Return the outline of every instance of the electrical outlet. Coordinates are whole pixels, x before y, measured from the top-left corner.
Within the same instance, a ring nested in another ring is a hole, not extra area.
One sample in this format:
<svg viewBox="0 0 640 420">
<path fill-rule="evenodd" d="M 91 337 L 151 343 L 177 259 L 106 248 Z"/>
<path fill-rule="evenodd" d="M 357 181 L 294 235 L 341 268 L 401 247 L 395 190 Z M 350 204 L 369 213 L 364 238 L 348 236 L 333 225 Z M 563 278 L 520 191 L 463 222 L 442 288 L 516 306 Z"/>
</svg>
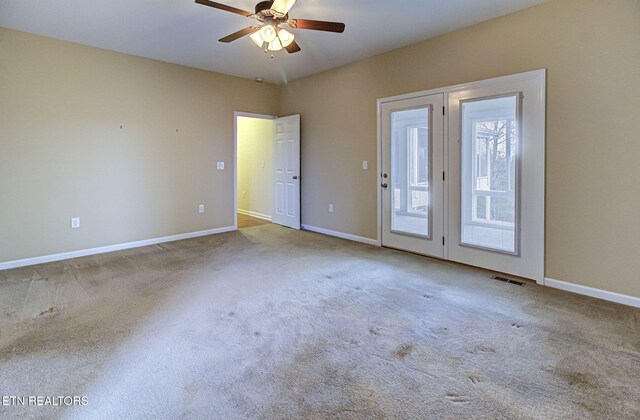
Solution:
<svg viewBox="0 0 640 420">
<path fill-rule="evenodd" d="M 75 218 L 71 218 L 71 228 L 73 229 L 80 228 L 80 218 L 78 217 L 73 217 Z"/>
<path fill-rule="evenodd" d="M 217 170 L 224 170 L 224 162 L 217 162 Z"/>
<path fill-rule="evenodd" d="M 368 168 L 368 161 L 364 160 L 362 162 L 362 168 L 363 170 L 367 170 Z"/>
<path fill-rule="evenodd" d="M 246 198 L 246 193 L 244 190 L 242 193 L 242 198 Z"/>
<path fill-rule="evenodd" d="M 334 212 L 334 208 L 333 204 L 329 204 L 328 206 L 328 210 L 331 214 L 332 213 Z"/>
<path fill-rule="evenodd" d="M 198 209 L 199 213 L 204 213 L 205 211 L 205 207 L 202 203 L 201 205 L 199 205 Z"/>
<path fill-rule="evenodd" d="M 261 162 L 261 168 L 265 168 L 265 162 L 263 159 Z"/>
</svg>

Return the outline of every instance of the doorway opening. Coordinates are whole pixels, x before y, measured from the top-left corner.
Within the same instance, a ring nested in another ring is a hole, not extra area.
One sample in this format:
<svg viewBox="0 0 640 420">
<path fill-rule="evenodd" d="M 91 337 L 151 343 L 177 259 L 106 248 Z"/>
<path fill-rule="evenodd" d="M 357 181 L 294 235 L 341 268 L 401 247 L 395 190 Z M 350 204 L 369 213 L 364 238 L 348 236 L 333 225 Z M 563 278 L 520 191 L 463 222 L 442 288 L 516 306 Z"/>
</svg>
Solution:
<svg viewBox="0 0 640 420">
<path fill-rule="evenodd" d="M 273 160 L 274 152 L 273 148 L 274 116 L 254 114 L 235 113 L 236 162 L 236 227 L 241 228 L 256 226 L 272 222 L 272 188 Z"/>
<path fill-rule="evenodd" d="M 301 187 L 300 164 L 300 115 L 293 115 L 280 118 L 268 115 L 234 112 L 234 223 L 237 228 L 248 227 L 266 223 L 273 223 L 300 230 L 300 193 Z"/>
</svg>

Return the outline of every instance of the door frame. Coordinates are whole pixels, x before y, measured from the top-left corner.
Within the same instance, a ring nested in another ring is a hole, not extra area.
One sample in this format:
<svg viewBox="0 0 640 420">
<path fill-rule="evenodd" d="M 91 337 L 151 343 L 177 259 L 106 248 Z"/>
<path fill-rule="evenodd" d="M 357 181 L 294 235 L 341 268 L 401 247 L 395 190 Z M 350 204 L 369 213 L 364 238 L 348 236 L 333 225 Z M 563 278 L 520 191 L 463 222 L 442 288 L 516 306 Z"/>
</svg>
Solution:
<svg viewBox="0 0 640 420">
<path fill-rule="evenodd" d="M 234 230 L 238 230 L 238 222 L 237 218 L 238 210 L 237 195 L 238 181 L 238 167 L 238 144 L 238 117 L 246 117 L 260 119 L 274 120 L 278 118 L 277 116 L 262 114 L 235 111 L 233 121 L 234 121 L 233 132 L 233 156 L 234 170 L 233 179 L 234 185 L 233 189 L 234 193 L 233 202 L 234 202 L 233 209 Z"/>
<path fill-rule="evenodd" d="M 377 174 L 376 178 L 377 186 L 377 235 L 376 242 L 377 246 L 382 246 L 382 190 L 380 181 L 382 172 L 382 104 L 436 94 L 443 94 L 445 107 L 444 126 L 444 137 L 445 141 L 444 154 L 445 181 L 443 202 L 444 210 L 444 224 L 449 227 L 449 210 L 450 192 L 448 171 L 449 153 L 449 95 L 459 91 L 496 86 L 508 83 L 527 81 L 534 79 L 542 80 L 540 88 L 533 99 L 542 109 L 541 123 L 543 127 L 542 138 L 543 142 L 542 146 L 543 156 L 545 152 L 546 130 L 546 68 L 520 73 L 464 83 L 383 98 L 377 99 Z M 449 260 L 448 244 L 454 239 L 446 237 L 447 245 L 444 250 L 444 260 Z M 544 258 L 545 254 L 544 243 L 545 238 L 543 231 L 542 242 L 542 270 L 544 274 Z M 543 209 L 545 208 L 544 194 L 538 198 Z M 539 279 L 535 279 L 538 284 L 544 284 L 544 275 Z M 544 173 L 542 183 L 545 184 Z M 543 210 L 543 219 L 545 213 Z"/>
</svg>

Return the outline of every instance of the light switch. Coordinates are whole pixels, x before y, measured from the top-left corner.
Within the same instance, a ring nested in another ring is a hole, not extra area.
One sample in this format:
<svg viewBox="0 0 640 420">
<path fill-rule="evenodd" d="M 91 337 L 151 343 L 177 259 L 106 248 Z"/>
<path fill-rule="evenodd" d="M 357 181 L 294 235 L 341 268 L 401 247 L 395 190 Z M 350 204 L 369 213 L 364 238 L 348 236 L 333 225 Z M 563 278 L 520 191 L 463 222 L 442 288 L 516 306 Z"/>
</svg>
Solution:
<svg viewBox="0 0 640 420">
<path fill-rule="evenodd" d="M 73 229 L 80 228 L 80 219 L 81 218 L 75 217 L 71 219 L 71 228 Z"/>
<path fill-rule="evenodd" d="M 368 168 L 368 161 L 364 160 L 362 162 L 362 168 L 363 170 L 367 170 Z"/>
<path fill-rule="evenodd" d="M 220 170 L 224 170 L 224 162 L 217 162 L 217 169 Z"/>
</svg>

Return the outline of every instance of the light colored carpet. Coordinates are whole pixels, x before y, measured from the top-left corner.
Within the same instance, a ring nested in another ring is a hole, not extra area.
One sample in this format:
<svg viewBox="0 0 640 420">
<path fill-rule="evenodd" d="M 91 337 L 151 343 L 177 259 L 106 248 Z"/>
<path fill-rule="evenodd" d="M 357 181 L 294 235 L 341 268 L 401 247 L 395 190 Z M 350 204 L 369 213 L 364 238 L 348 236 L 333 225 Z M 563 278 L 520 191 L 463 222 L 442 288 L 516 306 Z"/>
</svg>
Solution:
<svg viewBox="0 0 640 420">
<path fill-rule="evenodd" d="M 418 256 L 264 224 L 236 232 L 13 270 L 0 272 L 0 389 L 4 395 L 87 396 L 88 405 L 76 408 L 0 406 L 1 418 L 71 417 L 76 418 L 510 418 L 640 418 L 640 310 L 528 284 L 525 288 L 492 280 L 489 272 Z"/>
</svg>

